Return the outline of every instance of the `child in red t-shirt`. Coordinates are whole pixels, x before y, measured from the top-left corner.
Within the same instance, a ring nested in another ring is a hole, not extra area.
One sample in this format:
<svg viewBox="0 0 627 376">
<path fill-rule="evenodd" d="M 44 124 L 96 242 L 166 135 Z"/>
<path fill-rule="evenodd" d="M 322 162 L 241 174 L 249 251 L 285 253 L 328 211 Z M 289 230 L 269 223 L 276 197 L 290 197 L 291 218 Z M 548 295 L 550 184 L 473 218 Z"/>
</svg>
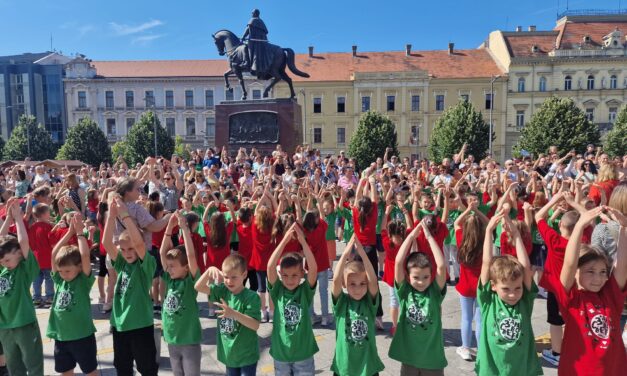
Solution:
<svg viewBox="0 0 627 376">
<path fill-rule="evenodd" d="M 31 248 L 39 264 L 40 272 L 33 282 L 33 304 L 41 308 L 50 308 L 54 294 L 54 285 L 51 276 L 51 258 L 53 245 L 51 244 L 48 236 L 52 230 L 53 226 L 50 222 L 50 209 L 47 204 L 39 203 L 33 207 L 32 212 L 35 222 L 29 227 L 27 231 Z M 45 294 L 43 297 L 41 292 L 42 282 L 45 286 Z"/>
<path fill-rule="evenodd" d="M 624 300 L 627 294 L 627 219 L 619 210 L 602 206 L 583 213 L 574 228 L 567 245 L 562 270 L 560 276 L 560 284 L 556 286 L 555 292 L 565 324 L 563 347 L 558 370 L 559 375 L 625 375 L 624 368 L 627 360 L 620 323 Z M 580 240 L 586 226 L 590 225 L 604 212 L 621 225 L 619 235 L 615 268 L 611 270 L 611 263 L 607 255 L 599 249 L 581 244 Z"/>
<path fill-rule="evenodd" d="M 248 279 L 249 287 L 252 291 L 257 291 L 258 285 L 255 269 L 251 265 L 251 258 L 253 245 L 252 236 L 252 221 L 253 215 L 252 210 L 248 207 L 243 206 L 238 211 L 238 217 L 236 225 L 236 229 L 239 241 L 238 248 L 238 253 L 245 258 L 248 268 L 247 281 Z"/>
<path fill-rule="evenodd" d="M 330 263 L 327 245 L 326 236 L 328 225 L 325 220 L 321 218 L 319 213 L 315 211 L 307 211 L 302 219 L 302 225 L 304 234 L 308 245 L 315 258 L 317 265 L 317 280 L 321 309 L 320 321 L 322 326 L 328 325 L 329 321 L 328 294 L 328 271 L 330 268 Z M 314 321 L 318 320 L 314 313 Z M 313 314 L 313 307 L 310 312 Z M 297 208 L 297 214 L 300 209 Z M 301 217 L 297 215 L 297 218 Z"/>
</svg>

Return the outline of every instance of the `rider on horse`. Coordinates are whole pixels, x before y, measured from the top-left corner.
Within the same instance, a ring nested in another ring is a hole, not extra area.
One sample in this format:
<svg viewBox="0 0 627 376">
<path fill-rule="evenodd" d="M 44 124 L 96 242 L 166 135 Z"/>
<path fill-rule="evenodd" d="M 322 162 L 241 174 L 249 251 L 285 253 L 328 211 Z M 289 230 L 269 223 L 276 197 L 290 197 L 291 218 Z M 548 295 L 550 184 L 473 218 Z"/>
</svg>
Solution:
<svg viewBox="0 0 627 376">
<path fill-rule="evenodd" d="M 241 39 L 245 43 L 245 60 L 241 65 L 242 68 L 250 69 L 251 73 L 255 74 L 258 72 L 265 72 L 272 62 L 272 57 L 268 50 L 268 41 L 267 37 L 268 31 L 264 22 L 259 18 L 260 12 L 258 9 L 254 9 L 252 13 L 252 17 L 248 23 L 243 36 Z"/>
</svg>

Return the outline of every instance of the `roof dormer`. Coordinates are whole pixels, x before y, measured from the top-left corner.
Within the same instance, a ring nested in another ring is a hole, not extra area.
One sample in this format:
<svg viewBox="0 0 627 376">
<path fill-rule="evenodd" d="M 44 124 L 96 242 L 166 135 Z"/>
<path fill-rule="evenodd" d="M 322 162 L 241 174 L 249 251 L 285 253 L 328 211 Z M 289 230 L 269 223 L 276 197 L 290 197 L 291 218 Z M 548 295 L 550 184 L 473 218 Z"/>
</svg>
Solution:
<svg viewBox="0 0 627 376">
<path fill-rule="evenodd" d="M 602 38 L 603 40 L 604 48 L 622 48 L 624 47 L 622 39 L 622 33 L 617 27 L 614 31 L 608 34 Z"/>
</svg>

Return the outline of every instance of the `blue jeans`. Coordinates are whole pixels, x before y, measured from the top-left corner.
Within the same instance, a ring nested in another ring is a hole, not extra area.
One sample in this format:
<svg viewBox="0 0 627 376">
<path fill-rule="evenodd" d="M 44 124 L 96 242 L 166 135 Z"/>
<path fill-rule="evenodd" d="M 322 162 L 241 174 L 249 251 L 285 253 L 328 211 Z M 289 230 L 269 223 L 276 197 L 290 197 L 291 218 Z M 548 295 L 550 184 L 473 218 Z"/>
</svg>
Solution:
<svg viewBox="0 0 627 376">
<path fill-rule="evenodd" d="M 315 373 L 315 368 L 314 357 L 297 362 L 283 362 L 274 360 L 274 366 L 275 376 L 313 376 Z"/>
<path fill-rule="evenodd" d="M 328 278 L 328 274 L 329 270 L 325 270 L 317 273 L 317 283 L 319 291 L 321 310 L 321 315 L 326 316 L 329 314 L 328 301 L 328 285 L 329 281 Z M 309 310 L 312 315 L 314 314 L 313 303 Z"/>
<path fill-rule="evenodd" d="M 48 299 L 52 299 L 54 295 L 54 286 L 53 282 L 51 278 L 51 273 L 50 269 L 42 269 L 33 282 L 33 288 L 34 292 L 33 297 L 36 300 L 42 300 L 41 290 L 41 286 L 43 282 L 45 285 L 45 296 L 44 298 Z"/>
<path fill-rule="evenodd" d="M 461 311 L 462 315 L 461 320 L 461 332 L 462 346 L 468 348 L 472 348 L 472 327 L 473 315 L 476 327 L 475 334 L 476 342 L 478 347 L 480 342 L 479 342 L 481 330 L 481 315 L 480 308 L 476 299 L 476 298 L 460 296 Z"/>
<path fill-rule="evenodd" d="M 256 373 L 257 363 L 256 363 L 242 367 L 234 368 L 226 367 L 226 375 L 229 376 L 256 376 Z"/>
</svg>

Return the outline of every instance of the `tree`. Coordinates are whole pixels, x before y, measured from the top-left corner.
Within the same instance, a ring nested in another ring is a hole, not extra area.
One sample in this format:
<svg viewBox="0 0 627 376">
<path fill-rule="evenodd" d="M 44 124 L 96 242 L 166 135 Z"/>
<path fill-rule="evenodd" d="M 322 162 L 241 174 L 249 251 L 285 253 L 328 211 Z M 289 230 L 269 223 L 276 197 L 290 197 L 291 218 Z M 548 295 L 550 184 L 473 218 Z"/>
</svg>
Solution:
<svg viewBox="0 0 627 376">
<path fill-rule="evenodd" d="M 536 156 L 542 153 L 546 153 L 550 146 L 555 145 L 562 154 L 571 150 L 582 153 L 586 150 L 587 144 L 598 144 L 600 137 L 598 126 L 588 120 L 583 112 L 577 107 L 572 99 L 566 98 L 551 97 L 544 101 L 541 107 L 521 130 L 521 137 L 513 149 L 518 152 L 527 151 Z"/>
<path fill-rule="evenodd" d="M 0 159 L 4 154 L 4 149 L 5 143 L 4 139 L 0 136 Z"/>
<path fill-rule="evenodd" d="M 627 104 L 621 108 L 621 109 L 611 130 L 606 135 L 603 145 L 603 149 L 612 157 L 618 156 L 621 157 L 627 154 Z"/>
<path fill-rule="evenodd" d="M 175 140 L 174 153 L 176 153 L 181 159 L 185 160 L 189 160 L 191 157 L 190 149 L 189 144 L 185 144 L 183 139 L 180 135 L 176 135 Z"/>
<path fill-rule="evenodd" d="M 369 166 L 378 157 L 383 157 L 387 147 L 392 148 L 388 155 L 398 155 L 397 135 L 394 124 L 387 116 L 375 111 L 368 111 L 362 115 L 357 128 L 351 139 L 349 146 L 349 155 L 356 159 L 358 169 L 362 170 Z"/>
<path fill-rule="evenodd" d="M 27 157 L 39 161 L 54 158 L 58 145 L 52 141 L 50 133 L 40 124 L 38 125 L 34 116 L 30 115 L 22 115 L 19 119 L 17 127 L 14 128 L 9 139 L 5 145 L 3 153 L 5 159 L 23 160 Z"/>
<path fill-rule="evenodd" d="M 124 159 L 126 160 L 128 151 L 128 146 L 126 142 L 127 141 L 119 141 L 115 143 L 114 143 L 111 148 L 112 158 L 116 162 L 120 156 Z"/>
<path fill-rule="evenodd" d="M 78 160 L 93 166 L 98 166 L 103 162 L 111 162 L 111 150 L 107 139 L 104 133 L 93 120 L 87 118 L 83 118 L 73 127 L 69 129 L 66 140 L 60 149 L 57 155 L 57 159 Z"/>
<path fill-rule="evenodd" d="M 157 131 L 157 151 L 159 155 L 164 156 L 169 159 L 174 150 L 174 139 L 168 135 L 166 131 L 161 125 L 159 120 L 151 110 L 142 114 L 138 122 L 134 124 L 128 134 L 126 142 L 128 147 L 125 161 L 130 164 L 135 164 L 139 162 L 143 162 L 148 156 L 155 156 L 154 134 L 155 122 Z"/>
<path fill-rule="evenodd" d="M 450 158 L 455 154 L 459 152 L 464 143 L 466 143 L 466 153 L 474 156 L 477 161 L 485 157 L 489 147 L 489 139 L 490 131 L 489 124 L 484 121 L 481 113 L 476 110 L 472 104 L 466 101 L 461 101 L 456 105 L 448 108 L 436 122 L 428 147 L 428 151 L 430 159 L 439 163 L 445 158 Z"/>
</svg>

